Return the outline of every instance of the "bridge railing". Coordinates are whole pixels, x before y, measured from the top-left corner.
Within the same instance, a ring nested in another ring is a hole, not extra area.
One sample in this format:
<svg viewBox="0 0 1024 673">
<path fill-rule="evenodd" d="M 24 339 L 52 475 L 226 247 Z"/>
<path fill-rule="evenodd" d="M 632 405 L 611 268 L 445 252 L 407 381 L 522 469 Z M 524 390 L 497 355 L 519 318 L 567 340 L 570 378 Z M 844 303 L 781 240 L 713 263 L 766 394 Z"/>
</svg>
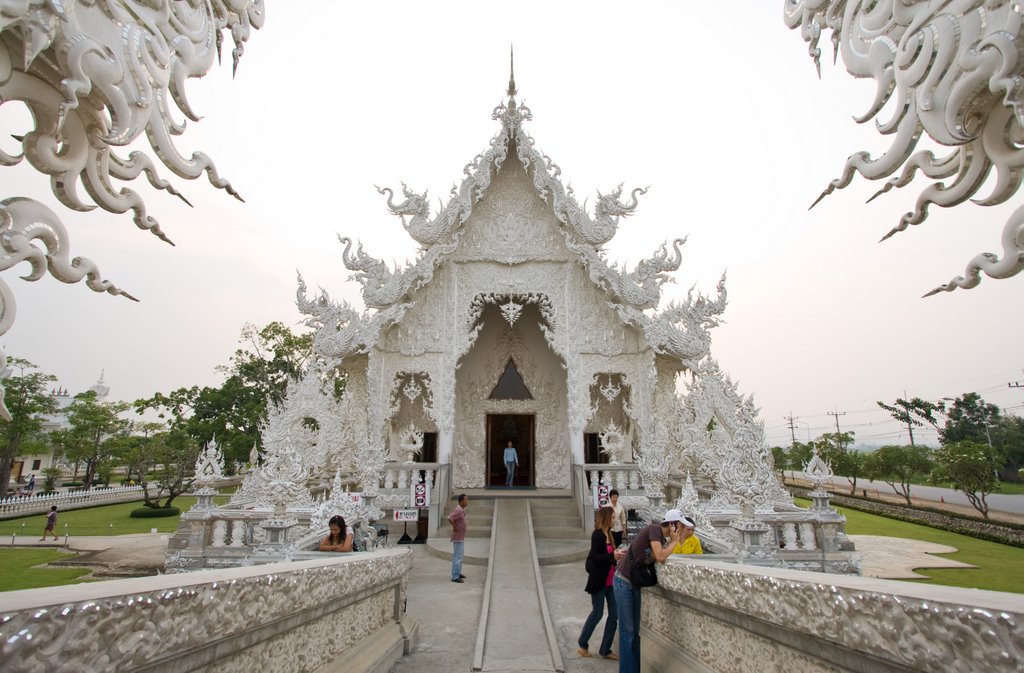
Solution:
<svg viewBox="0 0 1024 673">
<path fill-rule="evenodd" d="M 834 574 L 826 575 L 794 570 L 722 563 L 696 557 L 672 557 L 658 571 L 658 585 L 644 591 L 642 658 L 645 670 L 726 673 L 739 670 L 855 673 L 951 673 L 963 671 L 1016 672 L 1024 658 L 1024 605 L 1017 594 L 956 588 Z"/>
<path fill-rule="evenodd" d="M 322 668 L 354 672 L 386 671 L 415 644 L 416 626 L 405 614 L 405 593 L 413 556 L 409 549 L 391 549 L 368 553 L 328 555 L 313 560 L 92 583 L 2 593 L 0 600 L 0 639 L 4 643 L 3 670 L 12 673 L 51 670 L 102 671 L 175 670 L 257 670 L 304 673 Z"/>
</svg>

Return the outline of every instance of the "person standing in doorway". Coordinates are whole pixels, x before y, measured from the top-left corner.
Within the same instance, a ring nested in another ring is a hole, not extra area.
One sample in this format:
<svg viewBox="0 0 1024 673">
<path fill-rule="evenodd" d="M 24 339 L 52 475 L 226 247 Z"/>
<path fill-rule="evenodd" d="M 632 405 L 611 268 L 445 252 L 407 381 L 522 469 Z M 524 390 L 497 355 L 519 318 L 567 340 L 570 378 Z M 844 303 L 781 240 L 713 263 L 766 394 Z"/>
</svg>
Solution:
<svg viewBox="0 0 1024 673">
<path fill-rule="evenodd" d="M 515 472 L 519 465 L 517 451 L 512 441 L 508 441 L 507 446 L 504 451 L 503 461 L 507 471 L 506 486 L 513 487 Z"/>
<path fill-rule="evenodd" d="M 465 514 L 465 509 L 468 503 L 468 495 L 460 494 L 457 499 L 458 505 L 447 518 L 452 527 L 451 539 L 453 546 L 451 574 L 451 582 L 463 583 L 466 577 L 462 573 L 462 564 L 467 526 Z"/>
<path fill-rule="evenodd" d="M 616 489 L 612 489 L 609 494 L 609 501 L 608 506 L 612 508 L 613 512 L 612 516 L 611 533 L 613 537 L 616 548 L 622 544 L 624 532 L 627 528 L 627 519 L 625 507 L 619 501 L 619 493 Z"/>
<path fill-rule="evenodd" d="M 55 531 L 58 514 L 57 516 L 57 506 L 53 504 L 46 518 L 46 523 L 44 531 L 44 536 L 39 541 L 45 541 L 48 534 L 52 534 L 55 542 L 59 539 Z"/>
</svg>

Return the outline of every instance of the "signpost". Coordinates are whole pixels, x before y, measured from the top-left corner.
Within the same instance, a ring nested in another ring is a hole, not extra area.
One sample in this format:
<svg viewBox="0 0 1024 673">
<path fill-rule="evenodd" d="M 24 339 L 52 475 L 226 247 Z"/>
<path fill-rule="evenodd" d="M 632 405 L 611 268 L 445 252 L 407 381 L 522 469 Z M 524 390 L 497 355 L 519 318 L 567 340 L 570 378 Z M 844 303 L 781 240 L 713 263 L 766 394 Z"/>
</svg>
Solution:
<svg viewBox="0 0 1024 673">
<path fill-rule="evenodd" d="M 609 495 L 610 488 L 608 484 L 600 484 L 594 483 L 592 487 L 594 507 L 595 510 L 607 505 L 608 505 L 610 500 Z"/>
</svg>

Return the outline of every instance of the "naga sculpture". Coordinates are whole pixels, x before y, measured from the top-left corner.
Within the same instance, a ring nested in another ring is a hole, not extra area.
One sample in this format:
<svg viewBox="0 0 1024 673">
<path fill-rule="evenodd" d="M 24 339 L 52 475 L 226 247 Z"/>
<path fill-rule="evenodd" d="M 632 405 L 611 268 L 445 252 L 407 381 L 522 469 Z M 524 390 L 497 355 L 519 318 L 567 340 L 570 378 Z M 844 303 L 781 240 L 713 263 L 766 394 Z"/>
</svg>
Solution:
<svg viewBox="0 0 1024 673">
<path fill-rule="evenodd" d="M 235 45 L 232 53 L 235 69 L 252 30 L 264 22 L 263 0 L 163 0 L 96 0 L 69 3 L 52 0 L 0 0 L 0 103 L 21 102 L 32 115 L 32 130 L 14 138 L 22 144 L 22 154 L 13 155 L 0 151 L 0 165 L 14 166 L 26 158 L 33 168 L 51 177 L 52 193 L 64 207 L 83 212 L 99 207 L 116 214 L 131 211 L 135 226 L 171 242 L 138 193 L 123 185 L 144 174 L 150 186 L 189 201 L 170 183 L 159 175 L 153 158 L 138 149 L 122 155 L 116 149 L 126 147 L 144 135 L 161 163 L 178 177 L 190 180 L 206 175 L 213 185 L 240 199 L 229 182 L 220 177 L 211 159 L 201 151 L 185 157 L 171 140 L 185 131 L 185 124 L 174 120 L 170 102 L 190 121 L 201 119 L 186 98 L 185 79 L 206 75 L 220 54 L 224 30 L 230 31 Z M 55 213 L 43 204 L 27 198 L 9 198 L 0 202 L 0 228 L 6 234 L 0 272 L 28 260 L 33 271 L 22 278 L 36 281 L 48 271 L 66 284 L 87 278 L 91 290 L 134 298 L 101 278 L 95 263 L 80 257 L 68 264 L 68 234 Z M 9 329 L 15 318 L 14 298 L 7 284 L 0 284 L 0 336 Z M 0 403 L 0 418 L 8 415 Z"/>
<path fill-rule="evenodd" d="M 713 300 L 698 292 L 694 298 L 694 288 L 690 289 L 685 300 L 681 302 L 674 300 L 661 312 L 651 316 L 632 306 L 616 304 L 610 304 L 623 320 L 642 328 L 649 344 L 656 353 L 676 358 L 689 369 L 696 370 L 699 361 L 710 352 L 711 338 L 708 330 L 718 325 L 727 304 L 727 295 L 724 273 L 717 286 L 718 297 Z"/>
<path fill-rule="evenodd" d="M 453 197 L 447 206 L 442 206 L 436 217 L 430 220 L 430 211 L 426 190 L 422 195 L 409 190 L 403 182 L 402 189 L 405 200 L 399 204 L 393 202 L 394 192 L 389 188 L 377 188 L 379 193 L 387 195 L 387 204 L 390 212 L 401 218 L 403 226 L 412 238 L 423 246 L 428 247 L 440 241 L 465 221 L 470 212 L 469 199 L 463 197 L 453 190 Z"/>
<path fill-rule="evenodd" d="M 686 238 L 676 239 L 672 242 L 673 253 L 669 253 L 666 243 L 661 244 L 658 250 L 649 258 L 641 260 L 633 271 L 628 271 L 624 264 L 619 268 L 608 265 L 601 251 L 586 243 L 577 243 L 572 240 L 572 236 L 567 233 L 565 237 L 567 248 L 580 256 L 588 271 L 591 280 L 611 291 L 622 302 L 638 309 L 647 309 L 656 308 L 661 298 L 661 286 L 673 280 L 669 274 L 679 269 L 682 258 L 680 247 L 686 243 Z"/>
<path fill-rule="evenodd" d="M 874 118 L 879 132 L 893 137 L 889 150 L 876 159 L 866 152 L 855 152 L 818 199 L 849 185 L 856 173 L 870 180 L 889 179 L 872 199 L 895 188 L 907 186 L 919 172 L 933 182 L 920 192 L 913 211 L 904 214 L 882 240 L 925 221 L 930 206 L 953 207 L 970 199 L 983 207 L 1001 204 L 1016 194 L 1024 177 L 1024 154 L 1020 151 L 1024 138 L 1024 60 L 1022 56 L 1022 12 L 1017 2 L 978 0 L 955 2 L 820 0 L 783 0 L 786 26 L 799 28 L 820 75 L 820 38 L 823 29 L 831 31 L 834 57 L 840 57 L 851 76 L 876 80 L 875 97 L 865 113 L 855 118 L 860 124 Z M 1018 209 L 1005 225 L 1002 237 L 1002 257 L 986 252 L 973 257 L 963 274 L 925 294 L 976 287 L 982 273 L 1000 280 L 1024 271 L 1024 209 Z M 949 150 L 941 155 L 916 147 L 924 135 Z M 895 105 L 891 118 L 879 118 L 884 106 L 894 99 Z M 987 195 L 978 196 L 985 184 L 991 189 Z"/>
</svg>

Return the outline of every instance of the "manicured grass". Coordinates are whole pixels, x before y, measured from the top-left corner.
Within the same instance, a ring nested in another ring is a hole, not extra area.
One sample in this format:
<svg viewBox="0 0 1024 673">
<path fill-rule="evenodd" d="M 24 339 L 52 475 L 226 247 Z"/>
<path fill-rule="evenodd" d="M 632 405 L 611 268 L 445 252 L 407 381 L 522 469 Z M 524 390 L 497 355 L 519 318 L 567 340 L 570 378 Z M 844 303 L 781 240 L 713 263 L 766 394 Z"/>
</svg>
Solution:
<svg viewBox="0 0 1024 673">
<path fill-rule="evenodd" d="M 135 533 L 148 533 L 153 528 L 162 533 L 177 531 L 179 516 L 160 518 L 130 518 L 129 513 L 142 505 L 142 500 L 138 501 L 63 512 L 58 512 L 57 533 L 61 537 L 66 533 L 73 536 L 117 535 Z M 45 527 L 46 514 L 0 521 L 0 538 L 8 537 L 13 534 L 40 537 Z M 185 512 L 195 504 L 196 499 L 192 497 L 180 496 L 171 503 Z M 227 502 L 228 496 L 219 496 L 214 499 L 219 504 Z"/>
<path fill-rule="evenodd" d="M 922 540 L 958 548 L 956 553 L 934 555 L 978 566 L 970 569 L 935 569 L 927 568 L 916 571 L 929 577 L 925 580 L 909 580 L 951 586 L 1020 593 L 1024 593 L 1024 549 L 978 539 L 917 524 L 903 522 L 881 516 L 844 508 L 835 508 L 847 518 L 846 532 L 853 535 L 875 535 Z M 796 499 L 797 504 L 805 507 L 810 504 L 808 500 Z"/>
<path fill-rule="evenodd" d="M 1000 482 L 999 489 L 992 493 L 1003 495 L 1017 495 L 1024 494 L 1024 483 L 1016 482 Z M 947 482 L 932 483 L 926 479 L 922 479 L 911 482 L 915 485 L 935 486 L 953 489 L 956 489 L 951 483 Z"/>
<path fill-rule="evenodd" d="M 64 585 L 86 581 L 79 578 L 90 573 L 88 568 L 36 568 L 32 566 L 48 563 L 75 555 L 51 549 L 18 549 L 0 549 L 0 566 L 5 570 L 0 575 L 0 591 L 8 591 Z"/>
</svg>

